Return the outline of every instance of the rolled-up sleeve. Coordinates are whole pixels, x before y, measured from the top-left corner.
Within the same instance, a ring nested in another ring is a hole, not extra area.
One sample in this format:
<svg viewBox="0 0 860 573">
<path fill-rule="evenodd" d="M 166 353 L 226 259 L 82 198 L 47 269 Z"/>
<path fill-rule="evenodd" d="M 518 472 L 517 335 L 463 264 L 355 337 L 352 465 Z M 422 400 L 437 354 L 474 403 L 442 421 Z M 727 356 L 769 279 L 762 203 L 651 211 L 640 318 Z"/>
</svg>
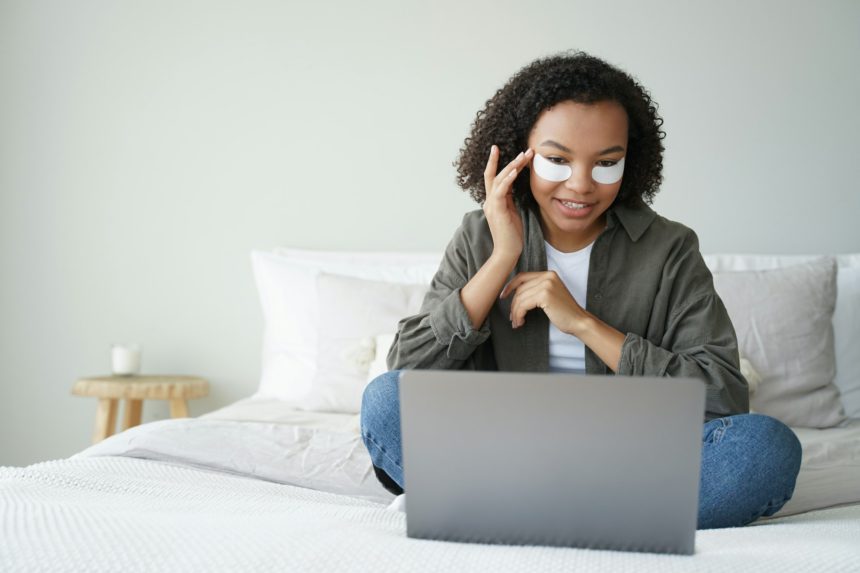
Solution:
<svg viewBox="0 0 860 573">
<path fill-rule="evenodd" d="M 665 288 L 661 289 L 667 299 L 668 312 L 658 340 L 647 338 L 635 333 L 627 333 L 622 348 L 617 375 L 690 377 L 701 379 L 706 383 L 705 420 L 749 412 L 748 384 L 740 371 L 737 337 L 726 308 L 713 286 L 713 279 L 698 249 L 698 241 L 694 233 L 690 232 L 677 256 L 667 263 Z"/>
<path fill-rule="evenodd" d="M 667 330 L 666 335 L 659 345 L 633 333 L 628 333 L 623 343 L 618 375 L 690 377 L 701 379 L 706 383 L 706 397 L 705 418 L 708 419 L 749 412 L 748 384 L 740 372 L 736 337 L 724 307 L 718 296 L 714 295 L 697 300 L 681 311 Z"/>
<path fill-rule="evenodd" d="M 467 362 L 477 348 L 489 339 L 490 331 L 487 320 L 478 330 L 474 328 L 460 297 L 460 291 L 483 261 L 472 260 L 474 249 L 468 249 L 471 239 L 465 221 L 449 243 L 440 266 L 431 283 L 431 287 L 424 299 L 419 313 L 401 320 L 393 343 L 387 356 L 387 364 L 390 369 L 456 369 L 468 367 Z"/>
</svg>

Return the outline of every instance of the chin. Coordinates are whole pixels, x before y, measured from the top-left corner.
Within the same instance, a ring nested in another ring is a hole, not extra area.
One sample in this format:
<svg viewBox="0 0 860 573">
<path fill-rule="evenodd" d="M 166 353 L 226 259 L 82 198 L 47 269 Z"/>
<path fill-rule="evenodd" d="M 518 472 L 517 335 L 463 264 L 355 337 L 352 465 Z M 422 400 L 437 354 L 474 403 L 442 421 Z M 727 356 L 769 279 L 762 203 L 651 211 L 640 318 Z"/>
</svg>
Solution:
<svg viewBox="0 0 860 573">
<path fill-rule="evenodd" d="M 572 221 L 567 219 L 560 221 L 556 220 L 554 221 L 557 227 L 562 231 L 572 233 L 582 232 L 587 230 L 594 225 L 595 221 L 599 218 L 599 214 L 597 217 L 589 217 L 586 219 Z"/>
</svg>

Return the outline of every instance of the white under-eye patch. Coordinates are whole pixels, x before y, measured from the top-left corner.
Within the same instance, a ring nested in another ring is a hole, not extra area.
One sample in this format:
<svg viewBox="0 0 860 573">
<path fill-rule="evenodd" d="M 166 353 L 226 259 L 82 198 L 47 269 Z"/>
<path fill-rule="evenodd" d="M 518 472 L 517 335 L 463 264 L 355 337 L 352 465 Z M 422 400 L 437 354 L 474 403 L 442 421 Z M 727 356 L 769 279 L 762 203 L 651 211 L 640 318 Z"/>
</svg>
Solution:
<svg viewBox="0 0 860 573">
<path fill-rule="evenodd" d="M 595 165 L 592 170 L 592 178 L 597 182 L 603 184 L 610 184 L 615 183 L 621 179 L 624 171 L 625 158 L 622 158 L 612 166 L 603 166 Z"/>
<path fill-rule="evenodd" d="M 533 168 L 538 176 L 548 181 L 555 182 L 565 181 L 571 176 L 572 170 L 569 165 L 555 164 L 540 154 L 535 153 L 533 161 Z"/>
<path fill-rule="evenodd" d="M 569 179 L 572 173 L 572 168 L 568 165 L 564 165 L 556 164 L 550 161 L 546 157 L 536 153 L 533 162 L 533 168 L 538 176 L 548 181 L 555 182 L 560 182 Z M 617 163 L 611 166 L 594 166 L 592 170 L 592 178 L 597 182 L 603 184 L 610 184 L 619 181 L 623 175 L 625 158 L 621 158 Z"/>
</svg>

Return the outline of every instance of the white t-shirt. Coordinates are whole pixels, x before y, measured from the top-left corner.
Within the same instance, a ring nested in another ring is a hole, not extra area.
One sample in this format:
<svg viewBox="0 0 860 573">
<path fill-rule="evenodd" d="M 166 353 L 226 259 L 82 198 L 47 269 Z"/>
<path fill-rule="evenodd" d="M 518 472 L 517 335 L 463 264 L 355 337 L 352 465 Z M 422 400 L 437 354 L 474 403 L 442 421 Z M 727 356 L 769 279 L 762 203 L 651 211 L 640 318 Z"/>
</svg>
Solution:
<svg viewBox="0 0 860 573">
<path fill-rule="evenodd" d="M 572 296 L 581 307 L 585 308 L 590 255 L 594 242 L 582 249 L 571 253 L 564 253 L 554 248 L 545 241 L 548 269 L 556 272 Z M 585 346 L 577 337 L 562 332 L 554 324 L 550 323 L 549 330 L 549 368 L 551 372 L 585 373 Z"/>
</svg>

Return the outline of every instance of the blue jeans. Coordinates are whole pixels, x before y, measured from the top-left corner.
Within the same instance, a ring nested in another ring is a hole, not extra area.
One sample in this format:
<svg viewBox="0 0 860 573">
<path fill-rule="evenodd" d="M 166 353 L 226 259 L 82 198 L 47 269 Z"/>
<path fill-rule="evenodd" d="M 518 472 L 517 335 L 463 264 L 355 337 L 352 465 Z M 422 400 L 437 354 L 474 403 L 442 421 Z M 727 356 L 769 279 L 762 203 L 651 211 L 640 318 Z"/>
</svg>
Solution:
<svg viewBox="0 0 860 573">
<path fill-rule="evenodd" d="M 801 460 L 801 445 L 792 430 L 774 418 L 759 414 L 742 414 L 712 420 L 704 424 L 698 520 L 698 529 L 744 526 L 761 517 L 775 514 L 792 496 Z M 361 433 L 378 478 L 389 491 L 399 493 L 405 486 L 402 468 L 398 371 L 392 371 L 377 377 L 365 388 L 361 411 Z"/>
</svg>

